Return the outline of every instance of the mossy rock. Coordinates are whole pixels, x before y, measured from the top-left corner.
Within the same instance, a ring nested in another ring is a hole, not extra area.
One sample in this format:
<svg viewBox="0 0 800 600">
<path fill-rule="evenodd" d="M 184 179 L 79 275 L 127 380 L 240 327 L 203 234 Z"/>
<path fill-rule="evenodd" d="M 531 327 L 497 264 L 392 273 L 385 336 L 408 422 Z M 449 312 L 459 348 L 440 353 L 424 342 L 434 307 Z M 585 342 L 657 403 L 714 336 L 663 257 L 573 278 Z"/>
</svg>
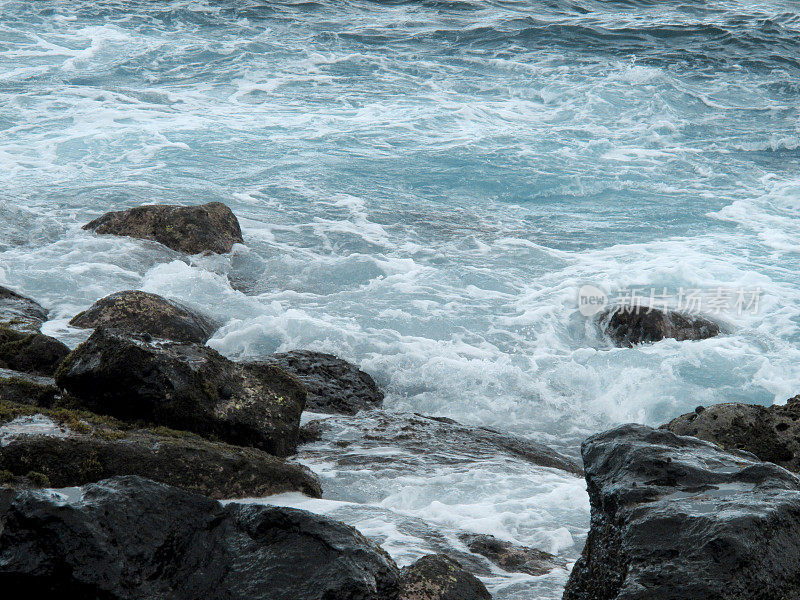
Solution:
<svg viewBox="0 0 800 600">
<path fill-rule="evenodd" d="M 47 376 L 53 375 L 61 362 L 70 352 L 69 348 L 61 342 L 53 338 L 40 333 L 27 333 L 18 331 L 7 326 L 0 326 L 0 368 L 9 369 L 25 373 Z"/>
<path fill-rule="evenodd" d="M 482 582 L 473 575 L 465 570 L 458 562 L 447 556 L 439 554 L 424 556 L 414 563 L 402 569 L 401 574 L 401 588 L 399 600 L 491 600 L 491 595 Z"/>
<path fill-rule="evenodd" d="M 87 310 L 77 315 L 70 321 L 70 325 L 81 328 L 111 327 L 119 331 L 130 333 L 142 333 L 179 342 L 204 343 L 210 338 L 216 328 L 210 321 L 182 306 L 158 295 L 141 291 L 128 290 L 115 293 L 98 300 Z"/>
<path fill-rule="evenodd" d="M 195 434 L 172 430 L 163 427 L 141 428 L 107 417 L 86 412 L 63 409 L 44 409 L 0 401 L 0 471 L 7 472 L 15 478 L 24 477 L 29 485 L 44 487 L 67 487 L 78 486 L 116 475 L 138 475 L 215 498 L 258 497 L 295 490 L 314 497 L 320 497 L 321 489 L 316 476 L 303 466 L 287 462 L 254 448 L 245 448 L 207 440 Z"/>
<path fill-rule="evenodd" d="M 32 375 L 0 368 L 0 401 L 12 402 L 44 407 L 51 407 L 61 395 L 53 378 Z"/>
<path fill-rule="evenodd" d="M 37 302 L 10 289 L 0 286 L 0 325 L 22 332 L 29 333 L 38 332 L 42 324 L 48 318 L 48 312 Z"/>
<path fill-rule="evenodd" d="M 212 202 L 207 204 L 195 206 L 161 205 L 145 205 L 122 211 L 109 212 L 85 225 L 83 229 L 95 231 L 100 234 L 110 234 L 156 241 L 174 250 L 191 254 L 203 252 L 226 253 L 232 249 L 233 244 L 243 242 L 240 226 L 234 214 L 224 203 Z"/>
</svg>

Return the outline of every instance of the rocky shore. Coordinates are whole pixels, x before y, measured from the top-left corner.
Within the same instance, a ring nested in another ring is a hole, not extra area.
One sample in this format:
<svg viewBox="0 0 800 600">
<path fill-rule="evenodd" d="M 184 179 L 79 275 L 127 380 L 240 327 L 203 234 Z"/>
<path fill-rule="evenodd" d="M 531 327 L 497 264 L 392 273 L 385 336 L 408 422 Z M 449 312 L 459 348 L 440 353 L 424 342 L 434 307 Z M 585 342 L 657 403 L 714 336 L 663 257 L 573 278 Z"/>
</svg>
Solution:
<svg viewBox="0 0 800 600">
<path fill-rule="evenodd" d="M 59 593 L 68 597 L 112 599 L 427 600 L 491 600 L 481 579 L 487 563 L 506 572 L 538 577 L 570 566 L 554 555 L 482 534 L 461 534 L 462 552 L 425 556 L 401 569 L 381 547 L 348 525 L 308 511 L 235 501 L 291 492 L 319 499 L 325 492 L 318 477 L 294 458 L 298 446 L 326 438 L 343 450 L 337 460 L 357 465 L 369 455 L 347 453 L 356 429 L 361 449 L 384 450 L 387 461 L 414 463 L 421 456 L 506 457 L 586 480 L 591 504 L 591 527 L 583 553 L 572 569 L 563 600 L 787 600 L 800 597 L 800 479 L 793 472 L 800 471 L 800 396 L 776 407 L 727 404 L 700 408 L 657 429 L 629 424 L 589 437 L 582 446 L 583 465 L 545 445 L 494 429 L 466 426 L 447 418 L 383 411 L 383 391 L 368 373 L 334 355 L 299 349 L 247 362 L 234 362 L 205 345 L 221 323 L 165 298 L 137 290 L 123 290 L 101 299 L 69 321 L 72 326 L 92 331 L 74 350 L 39 331 L 49 314 L 39 303 L 10 289 L 0 288 L 0 581 L 13 597 Z M 236 216 L 220 202 L 195 207 L 149 206 L 104 215 L 85 226 L 98 234 L 137 237 L 186 253 L 224 253 L 243 240 Z M 663 340 L 697 340 L 723 333 L 713 320 L 660 311 L 630 314 L 614 309 L 601 316 L 597 325 L 620 347 Z M 301 426 L 303 412 L 317 415 Z"/>
</svg>

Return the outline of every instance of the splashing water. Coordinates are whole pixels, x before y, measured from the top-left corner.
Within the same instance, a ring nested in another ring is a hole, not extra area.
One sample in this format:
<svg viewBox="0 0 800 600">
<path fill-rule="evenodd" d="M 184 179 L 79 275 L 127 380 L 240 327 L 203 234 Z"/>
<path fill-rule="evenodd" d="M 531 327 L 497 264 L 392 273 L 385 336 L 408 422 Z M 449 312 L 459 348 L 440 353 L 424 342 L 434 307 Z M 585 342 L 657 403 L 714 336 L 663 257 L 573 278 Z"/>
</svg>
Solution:
<svg viewBox="0 0 800 600">
<path fill-rule="evenodd" d="M 725 401 L 780 402 L 800 391 L 800 101 L 800 21 L 797 2 L 720 0 L 706 2 L 494 1 L 174 1 L 116 0 L 35 3 L 0 0 L 0 280 L 54 309 L 44 331 L 75 345 L 86 334 L 67 327 L 67 320 L 99 297 L 121 289 L 140 288 L 182 301 L 226 323 L 208 344 L 234 359 L 299 348 L 335 352 L 373 374 L 387 392 L 386 409 L 438 415 L 515 432 L 574 454 L 585 435 L 627 420 L 657 425 L 698 405 Z M 588 526 L 588 504 L 581 479 L 505 459 L 391 468 L 385 456 L 349 469 L 325 457 L 324 446 L 301 455 L 332 493 L 320 501 L 291 496 L 270 499 L 333 514 L 379 540 L 403 564 L 439 547 L 459 548 L 458 531 L 487 532 L 576 559 Z M 725 315 L 730 334 L 698 342 L 665 341 L 632 349 L 612 349 L 577 311 L 575 292 L 586 281 L 611 290 L 633 285 L 680 287 L 757 287 L 763 291 L 758 312 Z M 105 211 L 147 203 L 199 203 L 213 200 L 228 203 L 242 222 L 246 245 L 225 256 L 187 258 L 152 243 L 91 235 L 79 227 Z M 560 598 L 566 570 L 542 577 L 492 573 L 483 578 L 498 598 Z"/>
</svg>

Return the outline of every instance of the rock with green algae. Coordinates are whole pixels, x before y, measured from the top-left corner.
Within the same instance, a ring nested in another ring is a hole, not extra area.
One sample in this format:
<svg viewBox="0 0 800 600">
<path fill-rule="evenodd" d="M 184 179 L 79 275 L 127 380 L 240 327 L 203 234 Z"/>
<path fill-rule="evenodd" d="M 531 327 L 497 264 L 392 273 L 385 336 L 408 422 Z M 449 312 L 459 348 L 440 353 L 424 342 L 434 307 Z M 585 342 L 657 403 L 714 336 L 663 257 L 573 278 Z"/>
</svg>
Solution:
<svg viewBox="0 0 800 600">
<path fill-rule="evenodd" d="M 19 331 L 29 333 L 38 332 L 42 324 L 48 317 L 48 312 L 39 303 L 8 288 L 0 286 L 0 325 Z"/>
<path fill-rule="evenodd" d="M 112 327 L 117 330 L 132 333 L 141 333 L 180 342 L 205 343 L 213 334 L 216 328 L 209 320 L 172 301 L 166 299 L 156 294 L 135 290 L 127 290 L 114 293 L 97 301 L 87 310 L 78 314 L 70 321 L 70 325 L 82 328 Z"/>
<path fill-rule="evenodd" d="M 491 600 L 492 596 L 481 581 L 467 571 L 457 562 L 448 556 L 439 554 L 424 556 L 414 563 L 402 569 L 399 600 Z"/>
<path fill-rule="evenodd" d="M 21 372 L 47 376 L 53 375 L 61 361 L 71 352 L 68 347 L 56 339 L 37 332 L 29 333 L 16 330 L 9 327 L 0 326 L 0 368 L 10 369 Z"/>
<path fill-rule="evenodd" d="M 305 405 L 306 391 L 298 379 L 275 366 L 239 364 L 227 359 L 208 347 L 124 334 L 110 329 L 99 328 L 66 358 L 56 374 L 56 383 L 75 398 L 75 405 L 87 410 L 133 422 L 141 421 L 189 431 L 238 445 L 256 447 L 279 456 L 285 456 L 295 452 L 298 440 L 300 416 Z"/>
<path fill-rule="evenodd" d="M 60 396 L 60 392 L 52 377 L 38 376 L 6 369 L 0 369 L 0 401 L 21 403 L 35 406 L 48 407 L 52 406 Z"/>
<path fill-rule="evenodd" d="M 321 497 L 321 487 L 316 477 L 306 467 L 285 461 L 254 448 L 244 448 L 207 440 L 191 433 L 172 430 L 162 427 L 140 428 L 116 420 L 87 412 L 64 409 L 46 409 L 0 401 L 0 473 L 6 473 L 6 480 L 22 487 L 73 487 L 118 475 L 139 475 L 214 498 L 260 497 L 278 493 L 297 491 L 313 497 Z"/>
<path fill-rule="evenodd" d="M 203 252 L 224 253 L 230 252 L 234 243 L 244 243 L 239 222 L 229 207 L 219 201 L 193 206 L 167 205 L 145 205 L 121 211 L 109 212 L 85 225 L 83 229 L 95 231 L 100 234 L 110 234 L 156 241 L 176 251 L 194 254 Z"/>
</svg>

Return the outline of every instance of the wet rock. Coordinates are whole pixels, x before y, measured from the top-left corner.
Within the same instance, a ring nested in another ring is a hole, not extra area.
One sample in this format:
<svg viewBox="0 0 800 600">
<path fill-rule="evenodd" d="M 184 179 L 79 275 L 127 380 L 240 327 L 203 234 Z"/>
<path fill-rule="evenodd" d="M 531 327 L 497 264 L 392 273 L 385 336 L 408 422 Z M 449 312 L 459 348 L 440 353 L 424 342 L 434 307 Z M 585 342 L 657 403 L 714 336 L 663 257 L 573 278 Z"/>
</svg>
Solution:
<svg viewBox="0 0 800 600">
<path fill-rule="evenodd" d="M 510 542 L 500 540 L 491 535 L 473 534 L 463 534 L 458 538 L 465 543 L 471 552 L 484 556 L 505 571 L 526 573 L 537 576 L 546 574 L 556 568 L 566 566 L 563 562 L 558 560 L 554 555 L 529 547 L 517 545 Z"/>
<path fill-rule="evenodd" d="M 29 333 L 38 332 L 43 322 L 47 320 L 48 312 L 37 302 L 0 285 L 0 327 L 7 327 L 17 331 Z"/>
<path fill-rule="evenodd" d="M 625 425 L 587 439 L 582 448 L 591 507 L 591 528 L 582 556 L 574 566 L 563 597 L 569 600 L 777 600 L 800 597 L 800 478 L 773 464 L 762 462 L 750 454 L 737 451 L 727 452 L 698 439 L 638 425 Z"/>
<path fill-rule="evenodd" d="M 153 336 L 180 342 L 187 342 L 204 344 L 213 334 L 216 328 L 212 323 L 182 306 L 157 295 L 141 291 L 128 290 L 115 293 L 98 300 L 87 310 L 77 315 L 70 321 L 70 325 L 83 328 L 111 327 L 118 331 L 133 333 L 147 333 Z"/>
<path fill-rule="evenodd" d="M 179 600 L 394 600 L 397 596 L 398 570 L 389 557 L 378 547 L 351 528 L 326 517 L 294 509 L 256 505 L 226 504 L 139 477 L 116 477 L 78 488 L 55 490 L 0 491 L 0 580 L 8 597 L 58 597 L 112 600 L 140 600 L 144 598 Z"/>
<path fill-rule="evenodd" d="M 601 313 L 599 320 L 600 328 L 620 347 L 629 347 L 637 344 L 654 342 L 667 338 L 673 338 L 679 341 L 690 340 L 701 340 L 719 335 L 721 330 L 718 324 L 702 316 L 670 311 L 640 307 L 630 310 L 626 310 L 620 307 L 612 307 Z"/>
<path fill-rule="evenodd" d="M 787 401 L 786 406 L 764 406 L 735 403 L 714 405 L 681 416 L 661 427 L 679 435 L 688 435 L 712 442 L 726 449 L 736 449 L 750 452 L 762 460 L 772 462 L 794 472 L 800 472 L 800 395 Z"/>
<path fill-rule="evenodd" d="M 110 234 L 156 241 L 174 250 L 191 254 L 207 251 L 218 253 L 228 253 L 235 243 L 243 243 L 239 222 L 230 209 L 220 202 L 212 202 L 207 204 L 195 206 L 163 205 L 145 205 L 122 211 L 109 212 L 85 225 L 83 229 L 92 230 L 100 234 Z"/>
<path fill-rule="evenodd" d="M 32 375 L 5 369 L 0 369 L 0 402 L 12 402 L 44 407 L 52 406 L 60 394 L 53 378 Z"/>
<path fill-rule="evenodd" d="M 379 408 L 383 401 L 384 395 L 371 376 L 359 369 L 354 365 L 331 354 L 302 350 L 285 353 L 275 354 L 262 362 L 277 365 L 294 374 L 303 382 L 308 392 L 306 409 L 313 412 L 347 414 L 354 414 L 363 409 Z"/>
<path fill-rule="evenodd" d="M 462 425 L 451 419 L 413 414 L 401 414 L 378 410 L 374 410 L 354 416 L 333 416 L 307 423 L 307 427 L 314 426 L 324 440 L 340 446 L 344 449 L 337 457 L 339 461 L 378 460 L 367 451 L 374 449 L 396 448 L 404 451 L 386 458 L 395 462 L 408 461 L 421 464 L 427 462 L 450 464 L 456 462 L 494 460 L 499 455 L 505 455 L 540 466 L 563 470 L 576 475 L 582 475 L 583 471 L 576 461 L 540 443 L 484 427 L 470 427 Z M 357 449 L 351 455 L 349 448 Z M 307 455 L 312 450 L 306 449 Z"/>
<path fill-rule="evenodd" d="M 33 333 L 27 333 L 8 328 L 0 327 L 0 368 L 9 369 L 26 373 L 46 376 L 53 375 L 60 362 L 69 354 L 69 348 L 61 342 L 53 338 L 37 332 Z"/>
<path fill-rule="evenodd" d="M 291 491 L 298 491 L 314 497 L 321 497 L 321 487 L 315 476 L 303 466 L 287 462 L 259 450 L 211 442 L 191 433 L 159 428 L 136 428 L 113 419 L 82 411 L 34 409 L 28 406 L 0 402 L 0 471 L 6 471 L 16 476 L 23 476 L 32 471 L 44 475 L 48 486 L 64 487 L 79 486 L 117 475 L 138 475 L 215 498 L 258 497 Z"/>
<path fill-rule="evenodd" d="M 401 589 L 399 600 L 491 600 L 491 595 L 481 581 L 463 569 L 459 563 L 445 555 L 429 555 L 402 569 L 401 580 Z"/>
<path fill-rule="evenodd" d="M 297 444 L 300 416 L 305 404 L 305 389 L 296 378 L 275 366 L 241 364 L 230 361 L 208 347 L 126 334 L 100 328 L 68 356 L 56 375 L 56 383 L 77 399 L 77 406 L 97 413 L 109 415 L 128 421 L 141 421 L 194 432 L 238 445 L 253 446 L 279 456 L 285 456 L 294 452 Z"/>
</svg>

